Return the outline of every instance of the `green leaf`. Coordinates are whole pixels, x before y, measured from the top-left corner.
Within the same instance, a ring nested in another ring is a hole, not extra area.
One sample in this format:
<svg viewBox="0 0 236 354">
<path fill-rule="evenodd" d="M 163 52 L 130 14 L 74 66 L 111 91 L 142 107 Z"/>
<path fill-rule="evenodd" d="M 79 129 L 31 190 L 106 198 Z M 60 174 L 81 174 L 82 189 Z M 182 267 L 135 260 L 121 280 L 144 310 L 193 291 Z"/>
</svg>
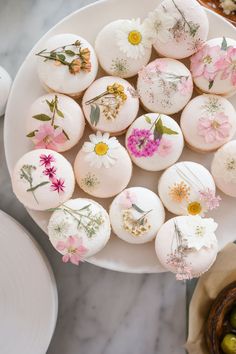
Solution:
<svg viewBox="0 0 236 354">
<path fill-rule="evenodd" d="M 56 107 L 56 111 L 59 117 L 60 116 L 62 118 L 64 118 L 64 115 L 62 111 L 61 111 L 57 108 Z"/>
<path fill-rule="evenodd" d="M 57 54 L 57 59 L 58 57 L 61 61 L 65 61 L 66 58 L 65 55 L 61 54 Z"/>
<path fill-rule="evenodd" d="M 85 206 L 78 210 L 81 211 L 87 209 L 92 205 L 90 204 L 89 204 Z"/>
<path fill-rule="evenodd" d="M 159 119 L 155 125 L 154 136 L 155 139 L 160 138 L 163 134 L 172 135 L 176 135 L 179 133 L 175 131 L 170 128 L 167 127 L 163 125 L 161 118 L 159 118 Z"/>
<path fill-rule="evenodd" d="M 91 124 L 96 126 L 99 121 L 100 115 L 100 109 L 98 105 L 96 103 L 95 105 L 91 105 L 90 120 Z"/>
<path fill-rule="evenodd" d="M 67 54 L 69 56 L 75 56 L 76 55 L 74 51 L 70 50 L 65 50 L 65 54 Z"/>
<path fill-rule="evenodd" d="M 132 204 L 132 207 L 138 212 L 142 214 L 145 212 L 135 204 Z"/>
<path fill-rule="evenodd" d="M 35 132 L 39 131 L 37 130 L 35 130 L 26 135 L 26 137 L 31 138 L 35 136 Z"/>
<path fill-rule="evenodd" d="M 214 80 L 210 80 L 212 81 L 209 81 L 209 85 L 208 88 L 211 89 L 214 83 Z"/>
<path fill-rule="evenodd" d="M 151 124 L 152 122 L 151 118 L 146 115 L 145 114 L 145 119 L 148 124 Z"/>
<path fill-rule="evenodd" d="M 50 121 L 51 119 L 52 118 L 45 114 L 37 114 L 39 115 L 34 115 L 33 118 L 41 121 Z"/>
<path fill-rule="evenodd" d="M 178 135 L 178 132 L 175 131 L 167 127 L 163 126 L 163 134 L 172 135 Z"/>
<path fill-rule="evenodd" d="M 222 42 L 221 46 L 221 50 L 222 50 L 226 51 L 228 47 L 226 38 L 224 36 Z"/>
<path fill-rule="evenodd" d="M 53 112 L 54 108 L 54 104 L 53 101 L 51 102 L 47 100 L 46 101 L 46 102 L 48 105 L 51 112 Z"/>
<path fill-rule="evenodd" d="M 63 131 L 62 129 L 63 133 L 67 139 L 67 140 L 71 140 L 70 139 L 68 135 L 63 128 Z"/>
<path fill-rule="evenodd" d="M 32 192 L 36 190 L 38 188 L 45 185 L 51 183 L 48 181 L 44 181 L 46 182 L 41 182 L 41 183 L 31 188 L 27 189 L 27 192 Z"/>
</svg>

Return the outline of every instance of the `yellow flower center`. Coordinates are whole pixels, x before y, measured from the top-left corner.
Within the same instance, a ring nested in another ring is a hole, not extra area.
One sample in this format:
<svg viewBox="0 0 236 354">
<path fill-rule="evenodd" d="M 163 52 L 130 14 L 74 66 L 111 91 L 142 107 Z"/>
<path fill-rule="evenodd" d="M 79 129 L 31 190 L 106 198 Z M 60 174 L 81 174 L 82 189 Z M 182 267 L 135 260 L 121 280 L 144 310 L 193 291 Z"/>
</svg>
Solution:
<svg viewBox="0 0 236 354">
<path fill-rule="evenodd" d="M 108 145 L 107 144 L 103 142 L 100 142 L 96 144 L 94 150 L 97 155 L 101 156 L 106 155 L 109 149 Z"/>
<path fill-rule="evenodd" d="M 208 55 L 204 57 L 203 60 L 204 64 L 210 64 L 212 61 L 212 57 L 209 55 Z"/>
<path fill-rule="evenodd" d="M 142 40 L 142 36 L 140 32 L 138 31 L 134 30 L 130 32 L 128 36 L 128 41 L 133 45 L 138 45 L 140 44 Z"/>
<path fill-rule="evenodd" d="M 221 126 L 220 125 L 215 119 L 212 123 L 212 127 L 215 129 L 217 129 Z"/>
<path fill-rule="evenodd" d="M 202 209 L 201 204 L 198 202 L 191 202 L 190 204 L 189 202 L 187 209 L 189 214 L 192 215 L 197 215 L 201 213 Z"/>
</svg>

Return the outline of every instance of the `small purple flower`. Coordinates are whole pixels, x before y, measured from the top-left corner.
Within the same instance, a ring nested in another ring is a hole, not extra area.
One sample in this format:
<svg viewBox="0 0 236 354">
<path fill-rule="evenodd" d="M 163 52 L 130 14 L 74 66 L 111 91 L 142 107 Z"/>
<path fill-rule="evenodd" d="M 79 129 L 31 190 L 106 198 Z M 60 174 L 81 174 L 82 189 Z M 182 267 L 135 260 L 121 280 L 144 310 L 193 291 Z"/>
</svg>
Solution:
<svg viewBox="0 0 236 354">
<path fill-rule="evenodd" d="M 151 131 L 146 129 L 133 129 L 132 133 L 128 138 L 127 146 L 130 151 L 130 153 L 136 157 L 151 157 L 157 150 L 160 143 L 160 139 L 153 139 L 153 135 Z"/>
<path fill-rule="evenodd" d="M 63 192 L 64 192 L 65 187 L 65 183 L 64 179 L 60 178 L 58 179 L 56 178 L 52 180 L 51 188 L 53 191 L 57 191 L 58 193 Z"/>
<path fill-rule="evenodd" d="M 49 154 L 50 155 L 42 154 L 40 156 L 40 162 L 41 166 L 50 167 L 51 163 L 56 161 L 55 160 L 55 159 L 53 155 Z"/>
<path fill-rule="evenodd" d="M 48 176 L 49 179 L 53 179 L 55 177 L 57 169 L 53 166 L 52 167 L 46 168 L 43 172 L 44 175 Z"/>
</svg>

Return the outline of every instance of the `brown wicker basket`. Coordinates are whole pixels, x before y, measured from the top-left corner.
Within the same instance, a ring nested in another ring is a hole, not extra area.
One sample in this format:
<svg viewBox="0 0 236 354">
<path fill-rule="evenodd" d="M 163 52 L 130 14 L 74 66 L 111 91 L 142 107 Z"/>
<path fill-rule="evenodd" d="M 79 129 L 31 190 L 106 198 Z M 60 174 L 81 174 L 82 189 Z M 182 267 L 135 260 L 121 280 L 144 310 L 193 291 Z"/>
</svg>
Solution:
<svg viewBox="0 0 236 354">
<path fill-rule="evenodd" d="M 223 11 L 222 7 L 220 5 L 220 0 L 198 0 L 200 4 L 213 11 L 221 15 L 231 22 L 232 24 L 236 25 L 236 15 L 234 14 L 226 15 Z"/>
<path fill-rule="evenodd" d="M 205 332 L 206 340 L 210 354 L 223 354 L 223 351 L 221 349 L 221 342 L 224 336 L 229 333 L 233 333 L 236 334 L 236 330 L 231 326 L 229 319 L 229 314 L 232 309 L 236 304 L 236 282 L 233 282 L 226 287 L 222 290 L 214 301 L 211 308 L 206 325 L 206 330 Z"/>
</svg>

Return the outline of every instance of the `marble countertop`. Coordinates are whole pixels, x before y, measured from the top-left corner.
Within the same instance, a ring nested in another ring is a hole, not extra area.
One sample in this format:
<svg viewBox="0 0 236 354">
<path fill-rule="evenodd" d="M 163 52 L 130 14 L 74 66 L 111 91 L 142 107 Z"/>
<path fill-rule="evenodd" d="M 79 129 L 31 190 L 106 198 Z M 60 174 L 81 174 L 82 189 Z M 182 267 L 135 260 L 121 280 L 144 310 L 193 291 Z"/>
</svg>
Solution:
<svg viewBox="0 0 236 354">
<path fill-rule="evenodd" d="M 120 273 L 99 268 L 87 263 L 82 264 L 79 268 L 69 265 L 63 265 L 59 256 L 50 245 L 45 235 L 30 218 L 26 211 L 13 195 L 4 155 L 3 138 L 3 128 L 4 120 L 2 116 L 0 123 L 0 208 L 15 218 L 29 230 L 44 250 L 53 268 L 57 283 L 59 298 L 59 313 L 56 329 L 47 353 L 52 354 L 177 354 L 184 354 L 183 345 L 185 341 L 185 284 L 176 282 L 174 276 L 170 274 L 162 274 L 140 275 Z M 94 1 L 92 0 L 19 0 L 0 0 L 0 63 L 14 77 L 28 51 L 42 35 L 62 18 L 73 11 Z"/>
</svg>

